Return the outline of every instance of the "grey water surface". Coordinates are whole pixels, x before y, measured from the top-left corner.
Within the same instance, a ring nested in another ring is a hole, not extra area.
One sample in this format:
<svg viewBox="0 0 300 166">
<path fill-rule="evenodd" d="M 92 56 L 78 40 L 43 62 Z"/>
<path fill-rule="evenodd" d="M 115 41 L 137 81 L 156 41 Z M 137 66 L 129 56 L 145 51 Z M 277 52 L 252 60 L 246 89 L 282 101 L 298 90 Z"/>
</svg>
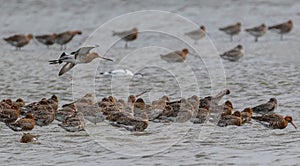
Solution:
<svg viewBox="0 0 300 166">
<path fill-rule="evenodd" d="M 58 57 L 62 52 L 57 44 L 48 48 L 32 40 L 30 44 L 17 51 L 3 40 L 0 41 L 0 68 L 1 72 L 0 83 L 0 99 L 21 97 L 29 103 L 54 94 L 58 96 L 60 106 L 82 96 L 86 93 L 93 93 L 97 100 L 110 95 L 125 99 L 130 94 L 136 94 L 144 89 L 152 88 L 150 92 L 142 96 L 148 103 L 164 95 L 169 95 L 173 100 L 198 94 L 202 97 L 213 94 L 227 87 L 232 92 L 221 101 L 231 100 L 235 109 L 239 110 L 266 102 L 270 97 L 276 97 L 280 103 L 276 112 L 283 115 L 292 115 L 295 125 L 300 126 L 299 102 L 300 94 L 300 29 L 300 3 L 296 0 L 276 1 L 241 1 L 237 0 L 221 1 L 190 1 L 132 1 L 122 0 L 98 1 L 94 0 L 76 1 L 59 0 L 47 1 L 24 1 L 14 0 L 10 1 L 0 0 L 0 37 L 5 37 L 18 33 L 31 33 L 35 35 L 80 29 L 84 34 L 74 37 L 65 51 L 69 53 L 86 44 L 97 44 L 101 46 L 94 50 L 113 59 L 115 62 L 108 62 L 98 59 L 87 65 L 79 65 L 61 77 L 57 75 L 61 66 L 49 65 L 47 61 Z M 105 122 L 94 124 L 87 122 L 86 132 L 68 133 L 58 126 L 56 121 L 43 128 L 36 126 L 31 133 L 40 135 L 39 144 L 25 144 L 19 143 L 22 133 L 12 131 L 4 123 L 0 123 L 0 165 L 175 165 L 300 165 L 300 133 L 290 125 L 284 130 L 271 130 L 254 121 L 239 127 L 231 126 L 222 128 L 211 122 L 199 125 L 188 122 L 179 124 L 169 124 L 149 123 L 149 127 L 142 133 L 134 133 L 111 126 Z M 278 34 L 269 31 L 255 43 L 253 37 L 246 33 L 243 29 L 264 23 L 268 26 L 286 21 L 291 18 L 294 23 L 294 30 L 285 36 L 282 42 Z M 189 54 L 185 63 L 170 64 L 161 60 L 159 56 L 174 50 L 180 50 L 186 47 L 198 53 L 198 57 Z M 137 40 L 129 43 L 129 49 L 124 48 L 125 43 L 110 35 L 114 31 L 130 29 L 135 26 L 142 31 Z M 241 43 L 245 48 L 245 56 L 237 62 L 222 61 L 217 55 L 236 46 Z M 232 24 L 241 21 L 243 30 L 231 43 L 229 37 L 217 29 L 220 27 Z M 130 69 L 134 73 L 143 73 L 144 77 L 106 77 L 99 73 L 120 68 Z M 181 34 L 196 29 L 197 25 L 206 25 L 208 36 L 193 45 L 193 40 Z M 145 11 L 140 13 L 128 13 L 136 11 Z"/>
</svg>

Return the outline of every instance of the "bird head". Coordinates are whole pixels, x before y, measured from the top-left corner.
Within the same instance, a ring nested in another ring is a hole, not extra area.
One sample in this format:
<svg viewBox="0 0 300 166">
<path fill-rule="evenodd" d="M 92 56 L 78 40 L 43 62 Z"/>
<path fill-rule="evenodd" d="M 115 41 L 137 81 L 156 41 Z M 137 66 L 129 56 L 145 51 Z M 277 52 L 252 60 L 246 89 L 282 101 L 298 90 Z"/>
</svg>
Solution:
<svg viewBox="0 0 300 166">
<path fill-rule="evenodd" d="M 298 127 L 294 124 L 291 116 L 286 116 L 284 119 L 288 122 L 292 124 L 293 125 L 296 130 L 297 128 Z"/>
</svg>

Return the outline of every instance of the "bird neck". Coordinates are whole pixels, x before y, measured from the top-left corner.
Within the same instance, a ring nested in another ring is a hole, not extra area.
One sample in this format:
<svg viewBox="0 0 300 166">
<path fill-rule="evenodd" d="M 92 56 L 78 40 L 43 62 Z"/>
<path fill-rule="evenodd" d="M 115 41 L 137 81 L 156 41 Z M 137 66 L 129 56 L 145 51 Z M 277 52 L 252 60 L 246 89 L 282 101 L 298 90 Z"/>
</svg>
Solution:
<svg viewBox="0 0 300 166">
<path fill-rule="evenodd" d="M 181 55 L 182 59 L 185 60 L 187 55 L 187 53 L 186 52 L 182 52 Z"/>
</svg>

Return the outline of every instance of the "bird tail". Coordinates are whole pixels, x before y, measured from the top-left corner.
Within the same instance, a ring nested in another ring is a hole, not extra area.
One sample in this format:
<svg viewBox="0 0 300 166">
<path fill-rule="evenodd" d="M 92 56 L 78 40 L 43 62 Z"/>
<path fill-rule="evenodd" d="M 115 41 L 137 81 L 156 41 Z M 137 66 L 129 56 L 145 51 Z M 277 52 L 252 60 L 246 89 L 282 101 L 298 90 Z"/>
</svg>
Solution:
<svg viewBox="0 0 300 166">
<path fill-rule="evenodd" d="M 68 55 L 64 52 L 60 55 L 60 56 L 58 60 L 52 60 L 48 61 L 50 65 L 51 64 L 60 64 L 64 61 L 59 60 L 62 58 Z"/>
<path fill-rule="evenodd" d="M 224 28 L 219 28 L 220 31 L 224 31 L 226 29 Z"/>
<path fill-rule="evenodd" d="M 6 123 L 7 126 L 14 131 L 21 131 L 23 130 L 14 123 Z"/>
<path fill-rule="evenodd" d="M 49 62 L 49 64 L 60 64 L 60 61 L 58 60 L 51 60 L 47 62 Z"/>
<path fill-rule="evenodd" d="M 278 25 L 276 25 L 268 27 L 268 30 L 277 29 L 278 27 Z"/>
<path fill-rule="evenodd" d="M 116 36 L 117 34 L 117 32 L 113 31 L 112 32 L 112 36 Z"/>
</svg>

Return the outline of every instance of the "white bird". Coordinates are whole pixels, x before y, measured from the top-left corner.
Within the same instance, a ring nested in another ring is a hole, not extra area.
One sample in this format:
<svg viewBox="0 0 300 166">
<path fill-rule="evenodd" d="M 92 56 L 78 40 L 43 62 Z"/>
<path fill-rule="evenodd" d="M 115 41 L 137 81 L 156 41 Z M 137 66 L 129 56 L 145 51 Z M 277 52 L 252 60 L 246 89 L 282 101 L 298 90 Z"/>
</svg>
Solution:
<svg viewBox="0 0 300 166">
<path fill-rule="evenodd" d="M 84 63 L 89 63 L 95 59 L 96 58 L 101 58 L 106 60 L 113 61 L 112 59 L 105 58 L 99 55 L 98 53 L 94 52 L 90 52 L 91 49 L 98 47 L 98 45 L 94 45 L 96 46 L 91 46 L 79 48 L 77 51 L 71 52 L 70 56 L 69 54 L 68 56 L 64 51 L 62 54 L 57 60 L 50 60 L 49 63 L 52 64 L 60 64 L 64 62 L 66 62 L 66 64 L 60 70 L 58 75 L 60 76 L 67 72 L 71 69 L 77 64 Z"/>
<path fill-rule="evenodd" d="M 110 76 L 132 76 L 134 75 L 133 72 L 129 71 L 131 70 L 125 69 L 115 69 L 117 70 L 107 71 L 109 72 L 104 72 L 100 73 L 101 75 Z"/>
<path fill-rule="evenodd" d="M 237 45 L 236 47 L 228 51 L 227 51 L 220 55 L 221 57 L 222 58 L 226 60 L 232 61 L 236 61 L 240 59 L 244 54 L 244 50 L 242 45 Z"/>
</svg>

